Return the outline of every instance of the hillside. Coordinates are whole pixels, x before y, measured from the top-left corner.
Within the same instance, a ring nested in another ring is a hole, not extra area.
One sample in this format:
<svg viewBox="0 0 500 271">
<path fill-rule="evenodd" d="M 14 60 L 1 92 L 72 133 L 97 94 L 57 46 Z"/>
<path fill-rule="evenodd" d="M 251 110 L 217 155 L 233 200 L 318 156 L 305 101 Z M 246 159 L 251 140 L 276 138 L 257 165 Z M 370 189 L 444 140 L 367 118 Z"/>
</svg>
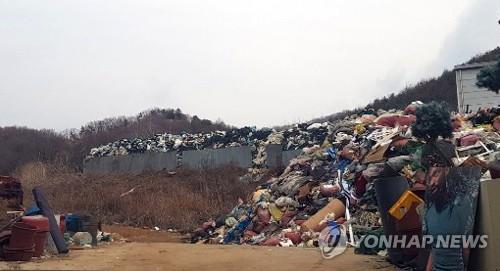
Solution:
<svg viewBox="0 0 500 271">
<path fill-rule="evenodd" d="M 18 167 L 31 161 L 52 162 L 57 161 L 73 168 L 80 168 L 84 157 L 93 147 L 124 138 L 132 138 L 137 137 L 146 138 L 159 133 L 167 133 L 178 134 L 183 132 L 192 133 L 206 133 L 217 130 L 227 130 L 234 128 L 220 121 L 215 122 L 186 114 L 179 109 L 163 109 L 155 108 L 140 113 L 134 116 L 125 117 L 125 116 L 109 118 L 90 122 L 77 129 L 70 130 L 63 134 L 48 130 L 38 130 L 22 127 L 0 127 L 0 174 L 9 174 Z M 439 77 L 423 80 L 394 94 L 373 101 L 364 108 L 358 108 L 337 113 L 315 119 L 309 122 L 331 121 L 343 118 L 348 115 L 361 112 L 369 108 L 377 110 L 382 109 L 403 108 L 413 101 L 418 100 L 425 102 L 436 100 L 446 102 L 452 110 L 456 108 L 456 90 L 455 75 L 453 71 L 445 70 Z M 495 60 L 500 54 L 500 47 L 472 58 L 467 63 L 471 63 Z"/>
<path fill-rule="evenodd" d="M 0 127 L 0 175 L 10 173 L 23 164 L 34 161 L 47 162 L 59 162 L 74 168 L 80 168 L 84 157 L 93 147 L 124 138 L 149 137 L 155 134 L 168 132 L 176 134 L 184 132 L 193 133 L 205 133 L 217 130 L 226 130 L 233 128 L 220 121 L 216 122 L 185 114 L 179 109 L 161 109 L 155 108 L 140 113 L 134 116 L 106 118 L 102 120 L 89 122 L 78 129 L 74 129 L 61 134 L 51 130 L 39 130 L 22 127 Z"/>
<path fill-rule="evenodd" d="M 364 108 L 352 109 L 315 119 L 311 122 L 323 121 L 339 119 L 343 118 L 348 115 L 361 112 L 365 109 L 372 108 L 376 110 L 381 109 L 387 110 L 395 108 L 402 109 L 410 103 L 414 101 L 419 100 L 423 102 L 438 101 L 446 102 L 451 110 L 456 110 L 457 103 L 455 74 L 453 71 L 445 70 L 440 76 L 433 78 L 423 80 L 411 86 L 409 86 L 397 93 L 377 99 L 370 103 Z M 467 64 L 480 62 L 493 61 L 500 57 L 500 47 L 497 48 L 482 54 L 472 57 L 469 61 L 461 64 Z"/>
<path fill-rule="evenodd" d="M 0 127 L 0 175 L 8 174 L 17 167 L 26 163 L 34 161 L 54 161 L 69 156 L 71 152 L 71 144 L 64 136 L 49 130 L 38 130 L 22 127 Z"/>
</svg>

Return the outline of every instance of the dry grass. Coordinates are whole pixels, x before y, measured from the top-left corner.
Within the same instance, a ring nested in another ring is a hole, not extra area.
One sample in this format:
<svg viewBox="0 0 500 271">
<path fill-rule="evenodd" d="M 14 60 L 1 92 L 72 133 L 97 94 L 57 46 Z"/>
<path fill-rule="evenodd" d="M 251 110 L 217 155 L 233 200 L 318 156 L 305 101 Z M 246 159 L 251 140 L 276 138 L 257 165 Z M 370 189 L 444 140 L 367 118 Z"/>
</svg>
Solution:
<svg viewBox="0 0 500 271">
<path fill-rule="evenodd" d="M 238 197 L 244 198 L 255 188 L 255 184 L 249 184 L 241 183 L 238 178 L 243 172 L 238 169 L 232 168 L 204 171 L 179 171 L 173 176 L 167 173 L 153 173 L 138 175 L 100 175 L 88 176 L 59 169 L 56 170 L 45 165 L 38 164 L 25 166 L 19 170 L 16 175 L 23 183 L 26 206 L 31 199 L 31 189 L 37 185 L 42 186 L 51 205 L 56 212 L 63 213 L 82 213 L 96 215 L 105 223 L 117 222 L 137 226 L 157 226 L 161 228 L 173 228 L 185 230 L 191 230 L 205 220 L 226 213 L 236 204 Z"/>
</svg>

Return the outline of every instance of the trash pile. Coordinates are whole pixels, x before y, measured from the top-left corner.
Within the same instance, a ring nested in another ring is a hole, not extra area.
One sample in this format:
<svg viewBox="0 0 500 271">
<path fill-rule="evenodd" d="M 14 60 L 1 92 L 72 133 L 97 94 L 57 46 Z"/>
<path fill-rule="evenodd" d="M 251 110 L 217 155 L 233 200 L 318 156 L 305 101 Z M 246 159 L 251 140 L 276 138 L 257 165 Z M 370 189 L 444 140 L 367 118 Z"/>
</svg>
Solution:
<svg viewBox="0 0 500 271">
<path fill-rule="evenodd" d="M 251 146 L 252 148 L 254 167 L 264 167 L 266 157 L 265 150 L 267 145 L 272 144 L 278 144 L 283 145 L 283 150 L 296 150 L 322 143 L 329 132 L 330 127 L 328 123 L 316 123 L 311 125 L 307 124 L 301 124 L 295 125 L 291 128 L 282 131 L 278 131 L 265 128 L 263 129 L 257 129 L 254 127 L 245 127 L 228 131 L 217 131 L 206 134 L 193 134 L 183 133 L 179 135 L 167 134 L 158 134 L 146 140 L 138 138 L 132 139 L 123 139 L 101 146 L 92 149 L 86 159 L 90 159 L 95 157 L 116 156 L 138 153 L 151 152 L 163 152 L 176 151 L 179 157 L 183 151 L 210 149 L 217 149 L 229 147 Z"/>
<path fill-rule="evenodd" d="M 245 203 L 242 199 L 229 214 L 209 219 L 191 234 L 191 242 L 196 243 L 227 244 L 244 244 L 270 246 L 319 247 L 325 229 L 345 225 L 350 245 L 355 243 L 353 236 L 380 233 L 381 229 L 398 228 L 399 233 L 422 232 L 422 223 L 415 210 L 422 207 L 426 185 L 426 171 L 435 154 L 445 153 L 454 167 L 480 166 L 484 179 L 500 172 L 500 165 L 496 162 L 500 143 L 500 116 L 493 114 L 478 119 L 484 112 L 468 115 L 455 115 L 437 126 L 433 114 L 425 115 L 426 105 L 415 101 L 403 111 L 377 112 L 370 110 L 335 123 L 315 124 L 308 127 L 298 126 L 298 130 L 270 134 L 283 142 L 286 148 L 303 148 L 303 154 L 292 160 L 281 175 L 260 185 Z M 357 253 L 374 254 L 384 249 L 372 250 L 357 246 Z M 439 134 L 449 122 L 450 136 L 445 138 Z M 429 134 L 422 135 L 422 123 L 430 125 Z M 397 198 L 391 201 L 389 194 L 399 189 Z M 437 130 L 436 140 L 432 141 L 433 129 Z M 295 139 L 286 140 L 287 135 Z M 314 133 L 306 132 L 314 129 Z M 488 110 L 489 113 L 498 111 Z"/>
<path fill-rule="evenodd" d="M 229 131 L 217 131 L 206 134 L 194 134 L 184 133 L 179 135 L 167 134 L 158 134 L 146 140 L 138 138 L 130 139 L 123 139 L 92 149 L 88 158 L 96 157 L 125 155 L 135 153 L 176 151 L 180 152 L 190 150 L 198 150 L 210 148 L 216 149 L 220 148 L 240 146 L 253 144 L 257 141 L 265 139 L 271 131 L 269 130 L 256 130 L 255 128 L 246 127 L 237 129 Z"/>
<path fill-rule="evenodd" d="M 108 242 L 113 240 L 110 235 L 100 231 L 100 226 L 94 218 L 90 216 L 79 216 L 70 214 L 66 216 L 62 215 L 55 215 L 49 205 L 41 188 L 37 187 L 32 191 L 36 202 L 33 206 L 26 210 L 22 207 L 23 195 L 21 184 L 18 179 L 8 176 L 0 176 L 1 221 L 0 230 L 0 258 L 9 261 L 28 261 L 35 257 L 42 257 L 54 254 L 66 254 L 69 250 L 69 246 L 73 247 L 77 246 L 84 247 L 96 247 L 98 242 Z"/>
</svg>

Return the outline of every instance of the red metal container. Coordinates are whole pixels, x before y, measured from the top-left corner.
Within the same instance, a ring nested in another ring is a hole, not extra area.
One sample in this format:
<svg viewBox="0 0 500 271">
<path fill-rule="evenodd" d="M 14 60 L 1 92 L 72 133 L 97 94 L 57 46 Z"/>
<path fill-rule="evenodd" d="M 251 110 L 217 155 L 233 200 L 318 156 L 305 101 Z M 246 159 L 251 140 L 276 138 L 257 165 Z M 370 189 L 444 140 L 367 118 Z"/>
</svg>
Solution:
<svg viewBox="0 0 500 271">
<path fill-rule="evenodd" d="M 14 249 L 7 246 L 3 246 L 3 256 L 6 261 L 28 261 L 33 257 L 34 253 L 34 244 L 31 248 L 25 249 Z"/>
<path fill-rule="evenodd" d="M 37 231 L 45 231 L 45 232 L 49 231 L 49 221 L 47 217 L 41 215 L 38 215 L 34 216 L 26 216 L 22 217 L 21 221 L 26 224 L 34 226 L 37 228 Z"/>
<path fill-rule="evenodd" d="M 63 236 L 66 231 L 65 219 L 65 215 L 60 215 L 59 223 L 59 227 L 62 235 L 63 233 Z"/>
<path fill-rule="evenodd" d="M 47 239 L 47 233 L 49 230 L 49 222 L 48 218 L 40 215 L 36 216 L 26 216 L 22 217 L 22 222 L 29 225 L 34 226 L 37 228 L 34 238 L 35 249 L 34 252 L 33 256 L 38 257 L 42 256 L 44 252 L 46 237 Z"/>
<path fill-rule="evenodd" d="M 34 238 L 37 228 L 36 226 L 30 225 L 22 222 L 18 222 L 13 225 L 12 230 L 12 234 L 9 243 L 9 248 L 18 250 L 29 249 L 33 246 L 34 242 Z"/>
</svg>

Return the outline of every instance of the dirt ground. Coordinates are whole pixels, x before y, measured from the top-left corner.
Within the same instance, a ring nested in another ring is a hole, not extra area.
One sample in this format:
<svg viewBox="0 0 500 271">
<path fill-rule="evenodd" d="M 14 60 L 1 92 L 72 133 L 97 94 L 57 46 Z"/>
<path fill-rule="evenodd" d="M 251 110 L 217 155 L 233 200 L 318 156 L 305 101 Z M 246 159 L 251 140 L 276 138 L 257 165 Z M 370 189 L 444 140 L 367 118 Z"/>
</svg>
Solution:
<svg viewBox="0 0 500 271">
<path fill-rule="evenodd" d="M 23 263 L 14 263 L 0 262 L 0 269 L 25 270 L 137 270 L 216 270 L 220 271 L 239 270 L 312 270 L 317 271 L 326 270 L 330 271 L 341 270 L 357 271 L 378 270 L 386 271 L 397 270 L 380 257 L 374 256 L 355 255 L 351 249 L 336 258 L 328 260 L 322 259 L 318 250 L 314 249 L 246 246 L 228 245 L 224 246 L 214 245 L 198 245 L 179 243 L 179 235 L 176 234 L 117 226 L 105 228 L 108 232 L 111 228 L 129 241 L 125 242 L 115 242 L 109 245 L 102 245 L 95 249 L 73 250 L 66 256 L 60 256 Z"/>
<path fill-rule="evenodd" d="M 173 233 L 162 231 L 157 231 L 149 229 L 136 228 L 127 226 L 119 225 L 103 225 L 103 231 L 106 232 L 117 234 L 131 242 L 169 242 L 182 243 L 182 235 L 177 233 Z"/>
</svg>

